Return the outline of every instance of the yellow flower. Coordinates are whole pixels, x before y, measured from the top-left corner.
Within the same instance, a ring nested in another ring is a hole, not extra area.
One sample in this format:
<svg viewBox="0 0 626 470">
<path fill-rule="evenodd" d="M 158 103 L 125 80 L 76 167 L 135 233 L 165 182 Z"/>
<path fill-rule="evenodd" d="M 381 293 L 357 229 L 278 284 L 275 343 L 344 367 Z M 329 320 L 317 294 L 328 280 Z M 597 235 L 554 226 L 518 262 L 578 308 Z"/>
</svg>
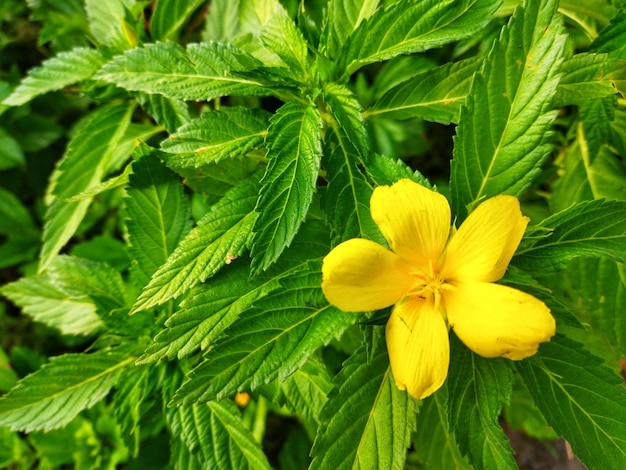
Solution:
<svg viewBox="0 0 626 470">
<path fill-rule="evenodd" d="M 371 215 L 388 242 L 391 250 L 367 239 L 351 239 L 335 247 L 324 259 L 322 288 L 329 302 L 343 311 L 354 312 L 381 309 L 395 304 L 386 327 L 386 339 L 392 372 L 397 386 L 419 399 L 425 398 L 441 387 L 447 375 L 449 362 L 449 344 L 448 329 L 452 328 L 468 348 L 484 357 L 502 357 L 519 360 L 534 354 L 541 342 L 548 341 L 555 332 L 555 321 L 546 305 L 531 295 L 494 282 L 502 278 L 530 220 L 522 215 L 518 200 L 511 196 L 496 196 L 481 203 L 467 218 L 457 230 L 451 226 L 451 211 L 445 197 L 405 178 L 390 186 L 382 186 L 375 189 L 371 199 Z"/>
</svg>

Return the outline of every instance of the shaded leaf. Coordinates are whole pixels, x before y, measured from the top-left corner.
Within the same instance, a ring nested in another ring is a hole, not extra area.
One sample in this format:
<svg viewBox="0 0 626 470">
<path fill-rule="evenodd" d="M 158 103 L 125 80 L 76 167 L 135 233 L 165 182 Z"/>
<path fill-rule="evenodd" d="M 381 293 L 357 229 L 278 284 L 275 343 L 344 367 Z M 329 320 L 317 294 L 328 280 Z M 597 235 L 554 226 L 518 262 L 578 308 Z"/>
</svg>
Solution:
<svg viewBox="0 0 626 470">
<path fill-rule="evenodd" d="M 204 3 L 204 0 L 191 0 L 182 2 L 179 0 L 159 0 L 157 3 L 150 21 L 150 31 L 153 41 L 175 40 L 179 32 L 197 8 Z"/>
</svg>

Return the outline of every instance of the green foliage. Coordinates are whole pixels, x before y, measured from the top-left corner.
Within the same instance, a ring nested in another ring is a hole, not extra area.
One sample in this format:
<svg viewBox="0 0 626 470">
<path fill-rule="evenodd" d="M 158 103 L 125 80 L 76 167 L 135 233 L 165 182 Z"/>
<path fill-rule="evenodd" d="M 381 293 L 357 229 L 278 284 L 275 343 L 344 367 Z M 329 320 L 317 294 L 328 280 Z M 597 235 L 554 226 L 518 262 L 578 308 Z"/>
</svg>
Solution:
<svg viewBox="0 0 626 470">
<path fill-rule="evenodd" d="M 67 0 L 7 0 L 0 8 L 0 294 L 0 468 L 244 468 L 515 469 L 519 462 L 506 432 L 513 427 L 542 440 L 565 438 L 588 469 L 626 468 L 626 390 L 624 384 L 626 281 L 626 14 L 622 2 L 534 0 L 519 1 L 357 0 Z M 517 196 L 531 222 L 502 282 L 542 299 L 556 317 L 558 334 L 532 357 L 518 362 L 477 356 L 451 333 L 451 359 L 447 381 L 436 394 L 420 403 L 395 386 L 386 349 L 384 327 L 389 311 L 345 313 L 328 304 L 321 290 L 321 261 L 334 245 L 355 237 L 386 243 L 369 210 L 374 187 L 391 184 L 406 177 L 449 196 L 456 226 L 484 199 L 501 193 Z"/>
</svg>

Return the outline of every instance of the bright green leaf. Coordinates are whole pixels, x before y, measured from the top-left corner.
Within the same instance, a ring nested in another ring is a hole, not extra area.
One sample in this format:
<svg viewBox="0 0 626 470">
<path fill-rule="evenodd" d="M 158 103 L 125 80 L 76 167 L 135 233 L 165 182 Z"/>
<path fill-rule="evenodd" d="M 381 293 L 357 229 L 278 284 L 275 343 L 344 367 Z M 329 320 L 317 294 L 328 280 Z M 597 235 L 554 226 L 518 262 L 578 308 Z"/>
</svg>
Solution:
<svg viewBox="0 0 626 470">
<path fill-rule="evenodd" d="M 131 27 L 126 21 L 127 11 L 135 0 L 85 0 L 85 6 L 89 22 L 89 26 L 92 37 L 97 44 L 119 51 L 123 50 L 135 45 L 137 41 L 136 34 L 129 36 L 129 31 Z"/>
<path fill-rule="evenodd" d="M 133 306 L 132 313 L 150 308 L 182 295 L 196 285 L 211 276 L 245 251 L 251 239 L 251 230 L 257 215 L 254 209 L 259 190 L 258 176 L 254 175 L 235 186 L 199 221 L 197 225 L 178 245 L 165 264 L 160 266 Z"/>
<path fill-rule="evenodd" d="M 550 109 L 558 81 L 558 72 L 565 42 L 560 16 L 554 13 L 557 1 L 540 4 L 540 0 L 530 0 L 525 9 L 518 8 L 492 48 L 481 72 L 475 77 L 465 105 L 462 109 L 454 142 L 454 156 L 451 169 L 452 206 L 459 221 L 463 220 L 474 205 L 484 198 L 504 193 L 517 196 L 531 184 L 540 172 L 540 166 L 549 154 L 551 147 L 548 142 L 556 113 Z"/>
<path fill-rule="evenodd" d="M 187 21 L 198 7 L 204 3 L 204 0 L 158 0 L 150 21 L 150 29 L 152 40 L 157 41 L 175 40 L 180 31 Z"/>
<path fill-rule="evenodd" d="M 364 113 L 367 118 L 380 116 L 392 119 L 407 119 L 418 117 L 425 120 L 448 124 L 452 122 L 458 122 L 461 105 L 465 103 L 465 98 L 469 91 L 473 75 L 478 69 L 479 63 L 474 59 L 467 59 L 462 61 L 443 65 L 419 74 L 400 83 L 389 90 Z"/>
<path fill-rule="evenodd" d="M 399 55 L 425 51 L 472 35 L 481 30 L 491 19 L 493 13 L 499 2 L 491 0 L 468 0 L 456 1 L 426 0 L 418 2 L 399 1 L 386 8 L 379 8 L 368 20 L 361 22 L 358 28 L 347 38 L 339 59 L 340 69 L 349 75 L 365 65 L 389 59 Z"/>
<path fill-rule="evenodd" d="M 94 75 L 104 62 L 103 54 L 96 49 L 82 48 L 77 48 L 70 51 L 60 53 L 54 57 L 47 60 L 39 67 L 34 68 L 29 71 L 27 76 L 13 92 L 13 93 L 2 102 L 7 105 L 14 106 L 21 105 L 42 94 L 61 89 L 69 85 L 88 79 Z"/>
<path fill-rule="evenodd" d="M 330 83 L 325 86 L 323 93 L 323 97 L 335 120 L 331 125 L 337 133 L 337 125 L 348 138 L 363 160 L 368 160 L 370 152 L 370 142 L 365 123 L 362 114 L 361 106 L 352 92 L 344 86 L 333 83 Z"/>
<path fill-rule="evenodd" d="M 535 402 L 553 428 L 571 444 L 574 452 L 590 470 L 597 470 L 626 467 L 626 430 L 624 426 L 626 419 L 626 389 L 623 384 L 623 379 L 602 365 L 600 359 L 587 352 L 581 345 L 557 334 L 550 342 L 542 344 L 538 356 L 517 363 L 517 367 Z"/>
<path fill-rule="evenodd" d="M 104 398 L 119 379 L 121 371 L 136 359 L 123 352 L 104 350 L 90 354 L 68 354 L 53 358 L 39 370 L 23 379 L 7 394 L 0 399 L 0 425 L 27 432 L 38 430 L 48 431 L 64 426 L 83 410 L 89 408 Z"/>
<path fill-rule="evenodd" d="M 224 108 L 220 110 L 206 112 L 181 128 L 162 143 L 162 149 L 169 154 L 165 157 L 169 167 L 199 167 L 205 164 L 244 155 L 253 149 L 260 147 L 264 142 L 271 114 L 260 109 L 249 109 L 241 107 Z"/>
<path fill-rule="evenodd" d="M 334 59 L 346 41 L 348 37 L 362 22 L 370 17 L 375 11 L 379 4 L 379 0 L 330 0 L 328 3 L 328 9 L 326 21 L 324 27 L 320 46 L 322 50 L 328 56 Z"/>
<path fill-rule="evenodd" d="M 508 439 L 497 421 L 505 402 L 509 400 L 512 388 L 513 376 L 509 360 L 501 358 L 486 359 L 473 353 L 454 336 L 451 337 L 451 357 L 447 383 L 448 397 L 448 415 L 450 427 L 455 433 L 462 455 L 468 454 L 469 460 L 475 467 L 493 470 L 510 469 L 517 469 Z"/>
<path fill-rule="evenodd" d="M 321 412 L 321 426 L 311 452 L 313 459 L 310 470 L 329 469 L 343 470 L 356 468 L 403 469 L 406 457 L 406 450 L 409 445 L 411 432 L 415 430 L 418 402 L 396 386 L 390 368 L 383 335 L 379 330 L 374 350 L 368 364 L 366 351 L 363 346 L 353 354 L 343 365 L 342 369 L 333 381 L 334 386 Z"/>
<path fill-rule="evenodd" d="M 284 249 L 290 245 L 306 215 L 314 193 L 320 167 L 321 150 L 321 119 L 316 107 L 292 101 L 282 106 L 272 118 L 267 138 L 269 165 L 261 182 L 262 186 L 256 210 L 259 214 L 254 226 L 254 243 L 252 249 L 253 269 L 257 271 L 266 269 L 277 260 Z"/>
<path fill-rule="evenodd" d="M 190 209 L 188 200 L 184 193 L 184 189 L 177 175 L 168 169 L 146 145 L 135 150 L 138 160 L 133 163 L 125 202 L 126 206 L 128 239 L 129 244 L 128 251 L 133 260 L 133 273 L 139 286 L 145 286 L 156 271 L 163 265 L 190 228 Z"/>
</svg>

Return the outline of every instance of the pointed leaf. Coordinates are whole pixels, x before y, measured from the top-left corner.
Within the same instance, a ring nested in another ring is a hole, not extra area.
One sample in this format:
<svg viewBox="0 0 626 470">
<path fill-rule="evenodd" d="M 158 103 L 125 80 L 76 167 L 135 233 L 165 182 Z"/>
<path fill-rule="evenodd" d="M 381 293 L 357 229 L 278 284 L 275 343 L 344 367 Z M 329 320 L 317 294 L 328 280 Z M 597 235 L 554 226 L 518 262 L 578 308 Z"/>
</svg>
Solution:
<svg viewBox="0 0 626 470">
<path fill-rule="evenodd" d="M 130 313 L 135 313 L 161 304 L 186 292 L 200 282 L 202 282 L 245 251 L 251 238 L 251 232 L 256 216 L 254 209 L 259 190 L 258 176 L 253 175 L 228 191 L 224 197 L 199 221 L 197 226 L 184 238 L 167 260 L 156 272 L 137 300 Z"/>
<path fill-rule="evenodd" d="M 267 138 L 269 146 L 268 157 L 270 161 L 262 182 L 262 186 L 256 210 L 259 214 L 254 226 L 254 244 L 252 248 L 253 270 L 264 270 L 277 260 L 281 253 L 292 241 L 305 217 L 312 200 L 320 167 L 321 149 L 321 118 L 316 108 L 312 105 L 305 105 L 295 101 L 291 101 L 280 108 L 272 118 Z"/>
<path fill-rule="evenodd" d="M 551 126 L 556 114 L 551 107 L 558 80 L 558 72 L 565 42 L 560 16 L 555 13 L 557 1 L 551 0 L 544 4 L 537 0 L 527 1 L 526 9 L 518 8 L 503 31 L 499 40 L 495 42 L 480 74 L 475 77 L 466 104 L 462 109 L 456 136 L 451 172 L 452 206 L 459 221 L 463 220 L 476 203 L 483 198 L 505 193 L 517 196 L 531 184 L 540 171 L 540 166 L 550 152 L 548 141 Z"/>
<path fill-rule="evenodd" d="M 185 1 L 175 0 L 159 0 L 157 3 L 150 21 L 150 32 L 153 41 L 158 41 L 175 40 L 179 32 L 193 13 L 205 0 L 189 0 Z"/>
<path fill-rule="evenodd" d="M 334 387 L 321 413 L 321 426 L 311 452 L 313 459 L 311 470 L 326 469 L 330 468 L 340 470 L 358 468 L 403 469 L 411 432 L 415 430 L 415 418 L 418 407 L 418 402 L 396 387 L 390 368 L 383 333 L 377 335 L 378 341 L 368 364 L 367 353 L 364 347 L 359 348 L 343 365 L 342 369 L 333 381 Z"/>
<path fill-rule="evenodd" d="M 499 2 L 488 0 L 468 0 L 456 1 L 427 0 L 418 2 L 410 2 L 402 1 L 394 3 L 387 8 L 380 8 L 367 20 L 362 22 L 356 30 L 347 39 L 339 59 L 340 69 L 345 71 L 346 75 L 350 75 L 365 65 L 389 59 L 399 55 L 425 51 L 469 36 L 481 30 L 490 20 Z"/>
<path fill-rule="evenodd" d="M 0 292 L 22 309 L 24 313 L 30 316 L 35 320 L 57 329 L 63 334 L 70 335 L 91 335 L 104 325 L 96 313 L 95 304 L 86 296 L 70 297 L 59 288 L 54 286 L 46 275 L 29 278 L 22 278 L 12 283 L 4 285 Z"/>
<path fill-rule="evenodd" d="M 607 143 L 611 128 L 611 122 L 613 121 L 617 100 L 617 96 L 608 96 L 603 98 L 592 100 L 587 100 L 579 105 L 579 111 L 578 142 L 581 147 L 581 151 L 585 154 L 586 161 L 592 164 L 602 147 Z"/>
<path fill-rule="evenodd" d="M 89 408 L 106 396 L 119 379 L 121 371 L 136 359 L 124 352 L 103 350 L 90 354 L 68 354 L 56 357 L 36 372 L 24 378 L 7 394 L 0 399 L 0 426 L 8 426 L 15 430 L 30 432 L 36 430 L 46 431 L 59 428 L 70 422 L 82 410 Z"/>
<path fill-rule="evenodd" d="M 362 22 L 370 17 L 375 12 L 380 0 L 330 0 L 328 4 L 327 20 L 322 35 L 322 48 L 328 57 L 335 58 L 349 36 Z"/>
<path fill-rule="evenodd" d="M 117 85 L 128 90 L 162 94 L 174 98 L 203 101 L 229 95 L 260 95 L 269 94 L 268 90 L 261 88 L 259 83 L 245 78 L 239 78 L 234 72 L 250 70 L 259 65 L 254 58 L 232 47 L 214 43 L 190 44 L 186 50 L 173 42 L 148 44 L 141 48 L 135 48 L 105 64 L 95 77 Z"/>
<path fill-rule="evenodd" d="M 310 72 L 307 58 L 308 50 L 308 46 L 301 31 L 296 26 L 280 3 L 276 2 L 276 7 L 269 20 L 264 26 L 261 32 L 261 39 L 265 46 L 272 52 L 278 55 L 281 59 L 288 67 L 293 76 L 303 82 Z"/>
<path fill-rule="evenodd" d="M 564 268 L 568 262 L 576 257 L 587 257 L 608 256 L 619 262 L 626 262 L 626 201 L 612 201 L 596 200 L 579 203 L 542 221 L 538 229 L 544 233 L 536 239 L 529 238 L 519 249 L 515 258 L 515 265 L 532 272 L 540 272 L 546 275 Z"/>
<path fill-rule="evenodd" d="M 378 100 L 363 114 L 368 118 L 381 116 L 392 119 L 408 119 L 418 117 L 425 120 L 447 124 L 451 122 L 458 122 L 461 105 L 465 103 L 465 98 L 469 91 L 473 75 L 478 69 L 480 63 L 474 59 L 467 59 L 462 61 L 443 65 L 419 74 L 393 87 Z"/>
<path fill-rule="evenodd" d="M 51 187 L 54 198 L 47 211 L 44 232 L 44 244 L 40 258 L 39 271 L 43 271 L 65 244 L 72 237 L 83 218 L 91 202 L 91 198 L 75 202 L 65 202 L 60 199 L 72 197 L 101 182 L 110 166 L 115 153 L 121 150 L 120 143 L 129 125 L 134 106 L 113 104 L 97 110 L 79 123 L 75 130 L 75 136 L 70 142 L 65 154 L 52 178 Z"/>
<path fill-rule="evenodd" d="M 486 359 L 473 353 L 452 334 L 451 341 L 451 358 L 447 384 L 448 394 L 448 413 L 450 428 L 454 430 L 462 454 L 468 456 L 471 463 L 477 468 L 497 470 L 504 469 L 517 469 L 509 442 L 498 422 L 498 418 L 505 402 L 509 400 L 512 388 L 513 378 L 511 367 L 512 362 L 502 358 Z"/>
<path fill-rule="evenodd" d="M 27 76 L 13 92 L 2 103 L 6 105 L 13 106 L 22 105 L 37 96 L 52 91 L 59 90 L 67 86 L 90 78 L 104 64 L 104 58 L 98 50 L 85 48 L 77 48 L 70 51 L 60 53 L 54 57 L 43 62 L 41 66 L 31 69 Z"/>
<path fill-rule="evenodd" d="M 542 344 L 538 356 L 517 363 L 517 367 L 535 402 L 553 428 L 571 444 L 574 452 L 590 470 L 612 468 L 621 468 L 626 466 L 626 430 L 623 423 L 626 422 L 626 389 L 623 384 L 623 379 L 602 365 L 601 360 L 588 352 L 580 345 L 560 335 L 556 335 L 550 342 Z"/>
<path fill-rule="evenodd" d="M 365 160 L 369 159 L 370 149 L 370 144 L 368 132 L 361 111 L 361 107 L 356 97 L 347 87 L 333 83 L 329 83 L 324 88 L 323 97 L 336 121 L 335 125 L 339 127 L 348 138 L 361 157 Z"/>
<path fill-rule="evenodd" d="M 129 243 L 128 252 L 134 262 L 133 273 L 139 286 L 145 286 L 158 268 L 166 262 L 169 256 L 190 228 L 190 209 L 188 199 L 184 194 L 183 187 L 177 175 L 168 169 L 147 146 L 143 145 L 135 150 L 138 160 L 133 163 L 125 202 L 128 218 L 126 223 Z"/>
<path fill-rule="evenodd" d="M 137 38 L 128 35 L 128 30 L 130 27 L 125 20 L 131 3 L 130 0 L 85 0 L 85 6 L 89 23 L 89 28 L 93 38 L 97 44 L 109 48 L 116 50 L 122 50 L 126 49 L 137 42 Z"/>
<path fill-rule="evenodd" d="M 618 57 L 622 59 L 626 59 L 626 10 L 621 9 L 613 18 L 608 26 L 602 30 L 598 36 L 591 45 L 591 49 L 598 52 L 610 53 L 612 57 Z"/>
<path fill-rule="evenodd" d="M 213 401 L 205 404 L 195 404 L 189 407 L 180 407 L 169 411 L 168 417 L 173 435 L 179 438 L 191 454 L 195 456 L 202 465 L 202 468 L 266 470 L 271 469 L 266 457 L 250 432 L 244 425 L 239 412 L 235 404 L 227 401 L 217 402 Z"/>
<path fill-rule="evenodd" d="M 204 113 L 181 128 L 162 143 L 162 149 L 170 155 L 165 156 L 170 167 L 192 167 L 196 168 L 209 163 L 244 155 L 253 149 L 260 147 L 264 142 L 268 127 L 270 114 L 260 109 L 251 109 L 240 107 L 233 107 Z"/>
<path fill-rule="evenodd" d="M 284 380 L 306 361 L 309 355 L 338 335 L 355 320 L 355 316 L 347 315 L 327 304 L 320 288 L 321 264 L 317 262 L 315 268 L 282 280 L 282 288 L 255 303 L 255 308 L 242 317 L 228 330 L 226 339 L 217 343 L 207 354 L 204 361 L 189 373 L 189 378 L 175 394 L 172 404 L 183 405 L 228 397 L 239 391 L 252 390 L 277 378 Z"/>
</svg>

